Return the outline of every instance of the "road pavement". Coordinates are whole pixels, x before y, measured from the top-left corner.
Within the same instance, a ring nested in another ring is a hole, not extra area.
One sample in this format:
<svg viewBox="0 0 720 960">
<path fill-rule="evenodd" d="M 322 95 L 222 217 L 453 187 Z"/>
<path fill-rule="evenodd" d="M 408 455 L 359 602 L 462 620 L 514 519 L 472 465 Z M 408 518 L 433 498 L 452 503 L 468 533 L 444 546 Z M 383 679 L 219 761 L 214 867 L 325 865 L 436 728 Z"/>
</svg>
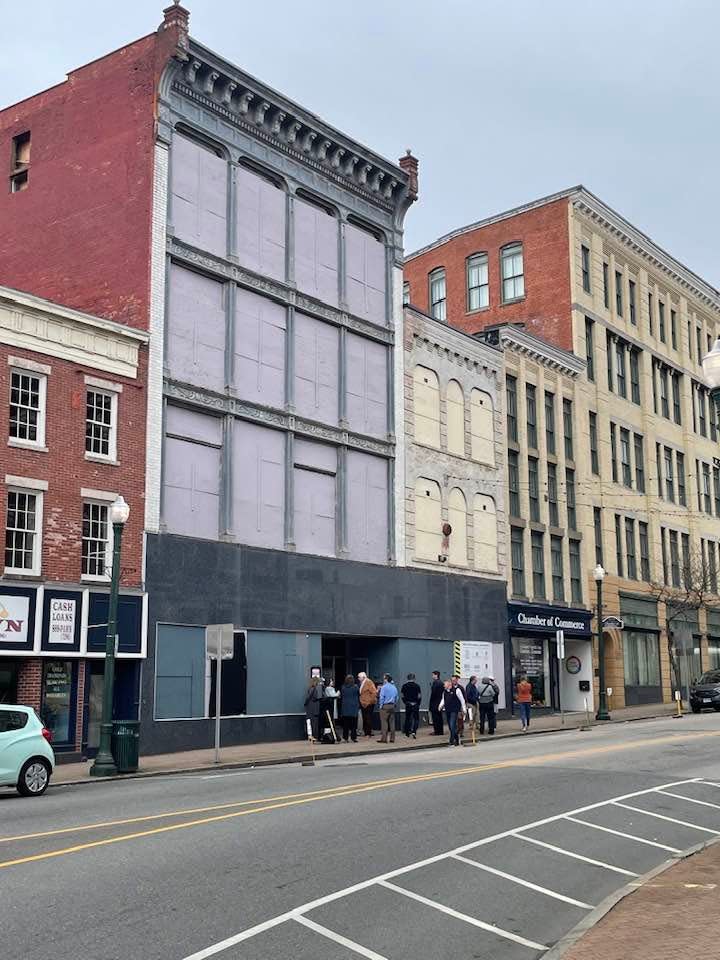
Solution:
<svg viewBox="0 0 720 960">
<path fill-rule="evenodd" d="M 662 720 L 489 743 L 474 747 L 320 762 L 316 767 L 284 766 L 54 788 L 39 800 L 0 795 L 0 949 L 7 960 L 130 960 L 207 960 L 253 960 L 277 956 L 295 960 L 404 960 L 409 955 L 530 960 L 540 956 L 610 894 L 683 850 L 720 835 L 720 718 L 707 714 L 678 720 Z"/>
</svg>

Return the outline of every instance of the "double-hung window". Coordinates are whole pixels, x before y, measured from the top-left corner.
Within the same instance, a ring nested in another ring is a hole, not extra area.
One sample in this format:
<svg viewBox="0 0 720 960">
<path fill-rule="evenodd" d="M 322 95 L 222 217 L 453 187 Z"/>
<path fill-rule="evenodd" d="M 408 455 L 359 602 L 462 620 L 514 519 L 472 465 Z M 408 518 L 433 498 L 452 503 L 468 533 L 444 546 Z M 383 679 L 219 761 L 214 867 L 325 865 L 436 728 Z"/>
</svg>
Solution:
<svg viewBox="0 0 720 960">
<path fill-rule="evenodd" d="M 548 502 L 549 522 L 552 527 L 559 527 L 558 495 L 557 488 L 557 468 L 556 463 L 547 463 L 548 479 Z"/>
<path fill-rule="evenodd" d="M 622 317 L 623 313 L 623 273 L 616 270 L 615 276 L 616 313 L 618 317 Z"/>
<path fill-rule="evenodd" d="M 670 419 L 668 389 L 668 369 L 663 364 L 659 368 L 660 401 L 661 409 L 661 413 L 664 418 Z"/>
<path fill-rule="evenodd" d="M 569 546 L 570 574 L 571 596 L 572 603 L 582 603 L 582 578 L 580 548 L 580 542 L 575 539 L 569 539 Z"/>
<path fill-rule="evenodd" d="M 644 445 L 643 436 L 635 433 L 633 438 L 634 444 L 635 478 L 635 483 L 637 491 L 643 493 L 645 492 Z"/>
<path fill-rule="evenodd" d="M 105 580 L 109 578 L 111 566 L 111 540 L 108 512 L 109 508 L 108 504 L 91 501 L 84 501 L 82 507 L 83 511 L 82 522 L 82 561 L 81 570 L 83 578 L 90 579 Z"/>
<path fill-rule="evenodd" d="M 98 389 L 94 387 L 88 387 L 86 394 L 85 449 L 86 457 L 114 461 L 117 454 L 117 393 Z"/>
<path fill-rule="evenodd" d="M 677 481 L 678 503 L 682 506 L 687 506 L 685 479 L 685 461 L 684 454 L 676 451 L 676 473 Z"/>
<path fill-rule="evenodd" d="M 42 448 L 45 443 L 46 375 L 22 368 L 10 368 L 9 445 Z"/>
<path fill-rule="evenodd" d="M 591 462 L 591 470 L 594 475 L 599 475 L 600 471 L 599 464 L 597 421 L 597 416 L 595 412 L 589 411 L 589 434 Z"/>
<path fill-rule="evenodd" d="M 664 446 L 664 467 L 665 481 L 666 499 L 670 502 L 675 502 L 675 488 L 673 468 L 673 450 Z"/>
<path fill-rule="evenodd" d="M 666 343 L 665 305 L 663 301 L 659 300 L 658 303 L 658 317 L 659 337 L 662 343 Z"/>
<path fill-rule="evenodd" d="M 590 317 L 585 317 L 586 365 L 588 381 L 595 381 L 594 346 L 594 322 Z"/>
<path fill-rule="evenodd" d="M 622 528 L 622 520 L 621 516 L 616 514 L 614 517 L 615 527 L 616 553 L 616 570 L 619 577 L 624 577 L 623 551 Z"/>
<path fill-rule="evenodd" d="M 640 569 L 641 579 L 645 582 L 650 582 L 651 577 L 650 572 L 649 542 L 648 533 L 648 524 L 640 520 L 638 524 L 639 530 L 640 562 Z"/>
<path fill-rule="evenodd" d="M 565 459 L 572 461 L 574 458 L 573 430 L 572 407 L 572 400 L 564 398 L 562 403 Z"/>
<path fill-rule="evenodd" d="M 629 279 L 628 286 L 629 297 L 628 300 L 630 323 L 637 326 L 636 307 L 636 283 Z"/>
<path fill-rule="evenodd" d="M 626 365 L 625 361 L 626 351 L 626 345 L 622 340 L 616 340 L 616 371 L 617 391 L 620 396 L 624 398 L 627 396 L 626 373 Z"/>
<path fill-rule="evenodd" d="M 22 574 L 39 576 L 41 571 L 42 521 L 42 492 L 22 486 L 14 487 L 10 484 L 7 491 L 6 509 L 5 558 L 5 574 Z"/>
<path fill-rule="evenodd" d="M 620 455 L 622 474 L 622 481 L 625 486 L 631 488 L 632 486 L 632 476 L 630 456 L 630 433 L 626 428 L 620 428 Z"/>
<path fill-rule="evenodd" d="M 431 316 L 442 321 L 446 321 L 446 274 L 444 268 L 438 268 L 429 273 L 429 288 L 430 310 Z"/>
<path fill-rule="evenodd" d="M 576 503 L 575 494 L 575 471 L 570 469 L 566 469 L 566 500 L 568 528 L 571 530 L 577 529 Z"/>
<path fill-rule="evenodd" d="M 641 401 L 640 396 L 640 380 L 639 363 L 640 353 L 639 348 L 631 347 L 629 351 L 630 380 L 631 388 L 631 399 L 633 403 L 640 405 Z"/>
<path fill-rule="evenodd" d="M 618 482 L 617 447 L 617 428 L 615 423 L 611 421 L 609 426 L 610 430 L 611 459 L 612 477 L 613 482 Z"/>
<path fill-rule="evenodd" d="M 682 421 L 681 414 L 680 389 L 680 381 L 681 375 L 678 371 L 673 371 L 671 376 L 672 386 L 673 416 L 674 422 L 680 425 Z"/>
<path fill-rule="evenodd" d="M 671 344 L 673 349 L 677 351 L 677 314 L 675 310 L 671 308 L 670 314 L 671 328 Z"/>
<path fill-rule="evenodd" d="M 518 453 L 515 451 L 508 451 L 508 486 L 510 515 L 514 517 L 520 517 L 520 485 L 519 476 Z"/>
<path fill-rule="evenodd" d="M 506 415 L 508 439 L 513 442 L 518 442 L 517 403 L 517 383 L 516 378 L 506 374 L 506 398 L 507 410 Z"/>
<path fill-rule="evenodd" d="M 593 518 L 595 549 L 595 561 L 596 565 L 603 566 L 603 545 L 602 522 L 602 512 L 600 507 L 593 507 Z"/>
<path fill-rule="evenodd" d="M 551 536 L 550 540 L 553 601 L 565 601 L 564 582 L 563 557 L 563 541 L 561 537 Z"/>
<path fill-rule="evenodd" d="M 556 450 L 555 435 L 555 397 L 553 393 L 545 391 L 544 405 L 545 421 L 546 443 L 546 450 L 548 454 L 555 454 Z"/>
<path fill-rule="evenodd" d="M 501 252 L 501 266 L 502 294 L 503 302 L 509 302 L 523 298 L 525 293 L 524 280 L 523 247 L 521 243 L 514 243 L 504 248 Z"/>
<path fill-rule="evenodd" d="M 539 481 L 538 461 L 535 457 L 528 457 L 528 464 L 529 503 L 530 509 L 530 520 L 536 522 L 540 521 Z"/>
<path fill-rule="evenodd" d="M 677 532 L 673 530 L 669 530 L 670 573 L 671 577 L 671 583 L 673 587 L 680 587 L 681 582 L 680 567 L 680 558 L 678 536 Z"/>
<path fill-rule="evenodd" d="M 544 556 L 544 550 L 543 533 L 536 531 L 531 531 L 531 554 L 532 566 L 533 588 L 534 598 L 546 598 L 545 583 Z"/>
<path fill-rule="evenodd" d="M 512 583 L 512 592 L 514 596 L 523 596 L 525 592 L 524 535 L 523 529 L 518 527 L 511 527 L 511 561 Z"/>
<path fill-rule="evenodd" d="M 627 575 L 629 579 L 637 579 L 636 551 L 635 546 L 635 520 L 625 517 L 625 524 L 626 555 L 627 565 Z"/>
<path fill-rule="evenodd" d="M 609 310 L 610 304 L 610 294 L 609 265 L 607 262 L 603 262 L 603 299 L 605 308 Z"/>
<path fill-rule="evenodd" d="M 536 386 L 528 383 L 526 385 L 526 406 L 527 428 L 527 443 L 530 448 L 537 449 L 538 444 L 537 431 L 537 419 Z"/>
<path fill-rule="evenodd" d="M 591 291 L 590 266 L 590 250 L 586 245 L 581 245 L 581 262 L 582 284 L 583 290 L 589 294 Z"/>
<path fill-rule="evenodd" d="M 489 306 L 488 257 L 486 253 L 479 253 L 467 258 L 467 302 L 469 311 L 479 310 Z"/>
<path fill-rule="evenodd" d="M 704 512 L 712 516 L 712 502 L 710 476 L 710 465 L 707 463 L 702 463 L 702 484 L 703 504 Z"/>
</svg>

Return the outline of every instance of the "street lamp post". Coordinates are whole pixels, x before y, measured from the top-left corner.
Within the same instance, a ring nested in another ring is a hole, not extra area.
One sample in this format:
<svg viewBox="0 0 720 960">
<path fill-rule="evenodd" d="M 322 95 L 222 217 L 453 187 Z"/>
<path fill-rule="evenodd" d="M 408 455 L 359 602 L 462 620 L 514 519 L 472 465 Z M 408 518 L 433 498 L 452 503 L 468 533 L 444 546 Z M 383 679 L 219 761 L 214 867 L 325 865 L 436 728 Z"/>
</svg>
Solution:
<svg viewBox="0 0 720 960">
<path fill-rule="evenodd" d="M 113 550 L 111 584 L 106 641 L 103 690 L 102 717 L 100 729 L 100 741 L 97 754 L 89 772 L 91 776 L 112 776 L 118 774 L 111 750 L 111 743 L 115 658 L 117 627 L 117 612 L 119 588 L 121 544 L 123 530 L 129 516 L 130 508 L 122 496 L 118 496 L 111 506 L 109 512 L 113 530 Z"/>
<path fill-rule="evenodd" d="M 605 654 L 602 601 L 602 587 L 605 574 L 604 568 L 599 563 L 594 569 L 593 574 L 597 588 L 597 628 L 598 632 L 599 686 L 599 698 L 596 720 L 611 720 L 607 705 L 607 693 L 605 671 Z"/>
<path fill-rule="evenodd" d="M 710 396 L 715 405 L 716 414 L 720 417 L 720 339 L 717 339 L 712 349 L 702 360 L 703 373 L 710 387 Z"/>
</svg>

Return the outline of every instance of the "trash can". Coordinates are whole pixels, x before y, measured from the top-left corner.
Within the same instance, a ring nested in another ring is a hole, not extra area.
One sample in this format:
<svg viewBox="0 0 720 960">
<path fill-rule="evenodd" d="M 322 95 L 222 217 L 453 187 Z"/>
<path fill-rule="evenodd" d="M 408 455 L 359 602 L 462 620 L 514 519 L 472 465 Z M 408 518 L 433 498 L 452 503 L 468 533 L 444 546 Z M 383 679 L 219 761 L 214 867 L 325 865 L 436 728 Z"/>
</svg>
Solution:
<svg viewBox="0 0 720 960">
<path fill-rule="evenodd" d="M 111 749 L 118 773 L 131 773 L 138 771 L 139 759 L 139 721 L 112 721 Z"/>
</svg>

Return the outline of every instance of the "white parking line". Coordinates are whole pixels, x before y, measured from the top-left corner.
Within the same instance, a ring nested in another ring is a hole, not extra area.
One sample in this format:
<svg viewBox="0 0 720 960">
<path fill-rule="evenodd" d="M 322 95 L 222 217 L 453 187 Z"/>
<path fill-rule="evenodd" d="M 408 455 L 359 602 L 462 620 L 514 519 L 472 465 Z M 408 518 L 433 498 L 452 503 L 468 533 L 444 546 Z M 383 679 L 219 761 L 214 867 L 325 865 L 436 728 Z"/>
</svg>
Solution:
<svg viewBox="0 0 720 960">
<path fill-rule="evenodd" d="M 672 797 L 685 801 L 717 809 L 720 809 L 720 804 L 711 803 L 711 802 L 689 797 L 665 790 L 657 790 L 656 792 L 661 795 Z"/>
<path fill-rule="evenodd" d="M 523 831 L 535 829 L 608 805 L 613 800 L 609 799 L 578 808 L 567 813 L 557 814 L 468 843 L 448 851 L 359 882 L 316 899 L 248 928 L 185 957 L 184 960 L 205 960 L 268 930 L 304 915 L 324 905 L 404 874 L 441 861 L 452 855 L 466 852 L 507 837 L 519 835 Z M 657 788 L 649 788 L 622 795 L 613 799 L 625 800 L 648 794 L 657 789 L 675 787 L 695 782 L 699 778 L 687 778 L 661 785 Z M 672 848 L 662 847 L 673 852 L 679 852 Z M 640 841 L 659 846 L 649 841 Z"/>
<path fill-rule="evenodd" d="M 597 824 L 571 816 L 566 816 L 565 819 L 603 832 L 615 835 L 620 837 L 665 850 L 669 852 L 677 854 L 681 852 L 679 849 L 654 841 L 649 840 Z"/>
<path fill-rule="evenodd" d="M 548 947 L 520 936 L 516 934 L 457 911 L 452 908 L 387 881 L 383 880 L 380 885 L 457 919 L 480 928 L 486 931 L 491 932 L 504 939 L 510 940 L 533 950 L 546 951 Z"/>
<path fill-rule="evenodd" d="M 595 908 L 591 905 L 577 900 L 544 887 L 535 884 L 522 878 L 506 873 L 498 869 L 459 854 L 452 854 L 453 858 L 487 872 L 550 897 L 582 909 L 591 910 Z"/>
<path fill-rule="evenodd" d="M 637 878 L 640 874 L 573 852 L 564 849 L 521 833 L 514 835 L 519 839 L 529 842 L 574 859 L 630 877 Z"/>
<path fill-rule="evenodd" d="M 292 919 L 313 931 L 329 939 L 370 960 L 388 960 L 385 957 L 319 924 L 304 916 L 297 916 Z"/>
<path fill-rule="evenodd" d="M 613 805 L 631 811 L 696 830 L 716 835 L 720 835 L 720 831 L 705 827 L 658 813 L 639 808 L 620 802 L 613 801 Z"/>
</svg>

